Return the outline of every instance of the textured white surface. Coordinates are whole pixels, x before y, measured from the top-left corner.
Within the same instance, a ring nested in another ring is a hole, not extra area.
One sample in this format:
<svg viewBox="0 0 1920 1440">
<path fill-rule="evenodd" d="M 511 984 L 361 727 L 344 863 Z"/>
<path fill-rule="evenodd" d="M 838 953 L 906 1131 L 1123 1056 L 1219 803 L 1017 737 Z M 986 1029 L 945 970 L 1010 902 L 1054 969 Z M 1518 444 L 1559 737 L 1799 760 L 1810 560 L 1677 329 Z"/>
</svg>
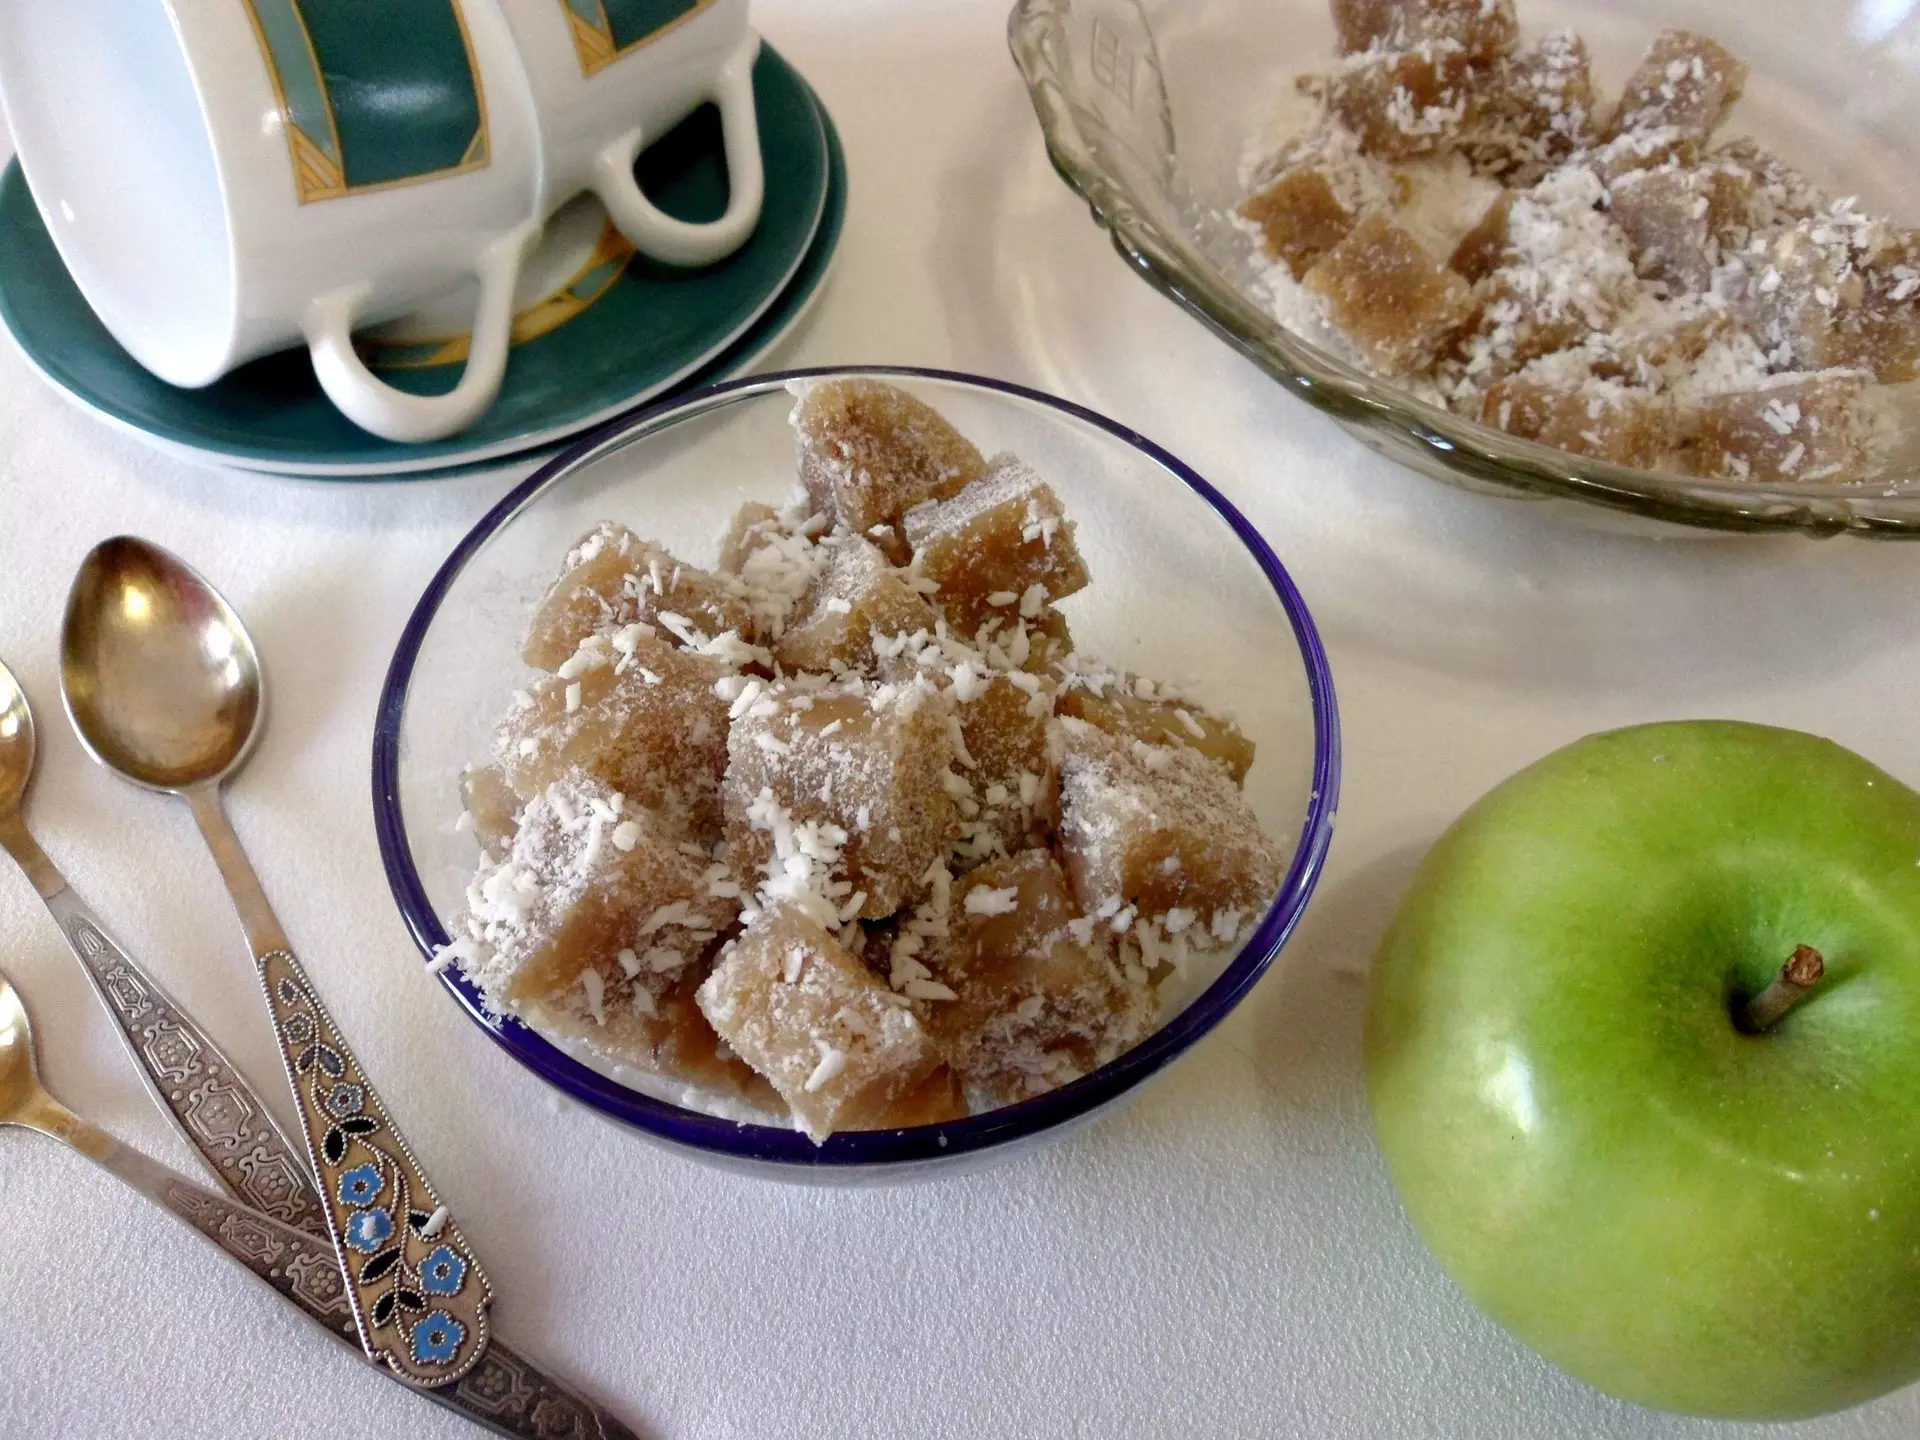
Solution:
<svg viewBox="0 0 1920 1440">
<path fill-rule="evenodd" d="M 1518 504 L 1467 497 L 1386 465 L 1278 390 L 1126 273 L 1049 168 L 1005 50 L 1001 0 L 789 0 L 759 7 L 762 27 L 817 85 L 844 131 L 853 178 L 850 224 L 832 292 L 779 362 L 896 361 L 965 367 L 1054 389 L 1136 426 L 1194 464 L 1252 514 L 1301 582 L 1329 638 L 1346 723 L 1346 797 L 1329 873 L 1300 935 L 1237 1016 L 1127 1110 L 1053 1149 L 972 1178 L 880 1192 L 827 1193 L 725 1178 L 656 1151 L 563 1104 L 478 1035 L 426 977 L 387 898 L 372 834 L 366 774 L 376 690 L 404 618 L 437 561 L 506 483 L 500 478 L 365 487 L 261 480 L 161 460 L 57 400 L 0 346 L 0 649 L 37 701 L 46 751 L 32 816 L 43 842 L 119 933 L 264 1083 L 276 1069 L 235 927 L 183 810 L 125 788 L 84 760 L 59 713 L 53 650 L 67 579 L 92 542 L 131 529 L 177 548 L 215 576 L 252 625 L 273 672 L 273 729 L 232 796 L 236 822 L 306 959 L 493 1274 L 500 1330 L 658 1437 L 1057 1436 L 1906 1437 L 1920 1430 L 1920 1393 L 1786 1432 L 1693 1424 L 1610 1403 L 1543 1364 L 1477 1314 L 1440 1276 L 1402 1219 L 1369 1136 L 1357 1060 L 1365 962 L 1419 852 L 1482 789 L 1548 750 L 1602 725 L 1722 714 L 1818 729 L 1915 779 L 1920 552 L 1857 542 L 1619 539 Z M 373 1376 L 177 1226 L 48 1141 L 0 1133 L 0 1434 L 24 1436 L 467 1435 L 468 1428 Z M 0 873 L 0 960 L 33 1006 L 48 1082 L 68 1101 L 157 1156 L 188 1165 L 23 879 Z"/>
</svg>

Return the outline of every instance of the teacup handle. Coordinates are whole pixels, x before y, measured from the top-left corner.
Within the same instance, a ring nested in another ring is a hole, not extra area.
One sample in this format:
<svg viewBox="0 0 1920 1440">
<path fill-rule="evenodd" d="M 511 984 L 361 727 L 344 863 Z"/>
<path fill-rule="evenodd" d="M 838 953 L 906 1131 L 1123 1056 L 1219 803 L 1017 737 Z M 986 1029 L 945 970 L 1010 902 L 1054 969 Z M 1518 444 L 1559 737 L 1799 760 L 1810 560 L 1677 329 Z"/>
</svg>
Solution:
<svg viewBox="0 0 1920 1440">
<path fill-rule="evenodd" d="M 479 293 L 468 359 L 456 388 L 444 394 L 424 396 L 401 391 L 373 374 L 352 345 L 352 332 L 371 293 L 370 286 L 358 286 L 315 300 L 309 308 L 306 330 L 314 372 L 328 397 L 354 424 L 389 441 L 415 443 L 440 439 L 466 428 L 485 411 L 498 394 L 508 359 L 517 280 L 523 262 L 541 231 L 538 224 L 528 224 L 508 233 L 484 249 L 474 267 Z"/>
<path fill-rule="evenodd" d="M 751 73 L 760 47 L 758 34 L 750 31 L 719 71 L 709 95 L 721 112 L 729 191 L 727 210 L 717 221 L 696 224 L 682 221 L 665 214 L 644 194 L 634 175 L 634 164 L 645 145 L 658 138 L 635 127 L 604 149 L 596 158 L 594 189 L 619 230 L 647 257 L 672 265 L 695 266 L 715 262 L 742 246 L 759 221 L 764 195 L 764 175 Z"/>
</svg>

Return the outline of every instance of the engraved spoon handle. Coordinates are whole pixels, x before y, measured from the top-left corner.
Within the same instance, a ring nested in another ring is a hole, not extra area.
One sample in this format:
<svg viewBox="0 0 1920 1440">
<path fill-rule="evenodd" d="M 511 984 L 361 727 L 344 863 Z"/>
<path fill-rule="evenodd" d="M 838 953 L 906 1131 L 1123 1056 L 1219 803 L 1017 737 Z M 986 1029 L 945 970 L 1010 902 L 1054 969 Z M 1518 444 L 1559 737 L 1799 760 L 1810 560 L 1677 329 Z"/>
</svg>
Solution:
<svg viewBox="0 0 1920 1440">
<path fill-rule="evenodd" d="M 116 945 L 96 916 L 17 820 L 0 823 L 0 841 L 29 875 L 119 1031 L 155 1099 L 228 1190 L 247 1205 L 279 1221 L 324 1237 L 327 1220 L 300 1156 L 254 1088 L 221 1049 L 166 991 Z"/>
<path fill-rule="evenodd" d="M 355 1318 L 348 1302 L 336 1256 L 324 1235 L 310 1235 L 204 1188 L 99 1129 L 43 1094 L 21 1123 L 68 1144 L 177 1217 L 358 1354 L 361 1350 Z M 577 1395 L 496 1339 L 478 1364 L 456 1383 L 437 1388 L 416 1388 L 417 1393 L 499 1434 L 536 1440 L 638 1440 L 631 1431 L 600 1407 Z"/>
<path fill-rule="evenodd" d="M 470 1371 L 487 1348 L 491 1286 L 293 953 L 224 811 L 216 787 L 202 787 L 185 795 L 232 896 L 253 954 L 306 1140 L 307 1151 L 364 1349 L 411 1383 L 428 1388 L 452 1383 Z"/>
</svg>

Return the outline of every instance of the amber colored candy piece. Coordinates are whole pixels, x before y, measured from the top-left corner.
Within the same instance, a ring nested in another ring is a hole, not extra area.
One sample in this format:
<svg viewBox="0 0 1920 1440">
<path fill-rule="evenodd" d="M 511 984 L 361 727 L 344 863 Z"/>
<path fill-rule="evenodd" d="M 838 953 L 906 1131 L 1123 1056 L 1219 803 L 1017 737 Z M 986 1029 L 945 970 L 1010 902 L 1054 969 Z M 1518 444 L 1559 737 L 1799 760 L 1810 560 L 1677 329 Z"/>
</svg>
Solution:
<svg viewBox="0 0 1920 1440">
<path fill-rule="evenodd" d="M 1739 224 L 1749 207 L 1751 182 L 1735 167 L 1669 165 L 1626 173 L 1610 189 L 1610 215 L 1627 236 L 1640 275 L 1665 282 L 1674 295 L 1704 292 L 1708 289 L 1721 256 L 1720 236 Z"/>
<path fill-rule="evenodd" d="M 1302 87 L 1320 96 L 1329 113 L 1357 137 L 1362 153 L 1390 162 L 1411 159 L 1450 146 L 1462 132 L 1469 109 L 1470 60 L 1460 51 L 1440 46 L 1395 52 L 1368 52 L 1327 77 L 1308 77 Z"/>
<path fill-rule="evenodd" d="M 920 506 L 905 515 L 904 534 L 914 553 L 914 572 L 939 586 L 931 598 L 952 627 L 970 637 L 982 623 L 995 618 L 1010 625 L 1019 616 L 1037 620 L 1047 606 L 1086 587 L 1090 577 L 1075 540 L 1075 528 L 1052 488 L 1033 470 L 1010 454 L 996 456 L 987 474 L 945 500 Z"/>
<path fill-rule="evenodd" d="M 1711 397 L 1699 403 L 1696 416 L 1696 458 L 1703 474 L 1760 481 L 1845 481 L 1859 479 L 1866 467 L 1858 408 L 1866 380 L 1861 375 L 1778 376 L 1759 389 Z"/>
<path fill-rule="evenodd" d="M 1747 283 L 1735 298 L 1735 309 L 1760 345 L 1777 363 L 1813 372 L 1854 363 L 1859 332 L 1851 322 L 1865 294 L 1864 279 L 1855 271 L 1846 244 L 1822 244 L 1813 237 L 1828 230 L 1823 216 L 1801 221 L 1775 236 L 1762 253 L 1741 256 Z"/>
<path fill-rule="evenodd" d="M 836 868 L 854 894 L 865 895 L 855 913 L 873 920 L 893 914 L 918 887 L 929 867 L 944 854 L 956 813 L 947 780 L 953 749 L 945 698 L 923 679 L 900 685 L 860 685 L 813 693 L 783 681 L 768 688 L 733 722 L 723 792 L 730 856 L 742 877 L 779 877 L 795 855 L 794 830 L 812 823 L 844 833 Z"/>
<path fill-rule="evenodd" d="M 638 621 L 651 621 L 662 611 L 683 615 L 693 627 L 711 637 L 730 630 L 749 636 L 753 616 L 735 581 L 681 563 L 665 549 L 614 523 L 601 523 L 570 551 L 566 567 L 537 606 L 521 653 L 528 664 L 553 671 L 575 654 L 581 641 L 598 632 L 616 630 Z"/>
<path fill-rule="evenodd" d="M 1608 138 L 1637 133 L 1671 132 L 1675 152 L 1692 159 L 1699 153 L 1744 90 L 1748 67 L 1711 38 L 1686 30 L 1674 29 L 1661 33 L 1627 81 Z"/>
<path fill-rule="evenodd" d="M 1357 217 L 1340 201 L 1324 172 L 1304 167 L 1288 171 L 1270 185 L 1242 203 L 1238 213 L 1259 227 L 1262 247 L 1269 258 L 1285 263 L 1295 278 L 1300 279 L 1322 255 L 1335 246 L 1352 228 Z"/>
<path fill-rule="evenodd" d="M 899 388 L 876 380 L 847 379 L 802 384 L 793 417 L 800 444 L 800 477 L 816 509 L 852 531 L 875 540 L 874 527 L 895 527 L 905 511 L 924 502 L 949 497 L 985 474 L 986 463 L 980 452 L 933 408 Z"/>
<path fill-rule="evenodd" d="M 780 531 L 779 512 L 772 506 L 759 502 L 747 502 L 735 513 L 722 539 L 719 566 L 723 573 L 737 575 L 741 573 L 750 554 L 764 544 L 767 533 Z"/>
<path fill-rule="evenodd" d="M 1241 784 L 1254 759 L 1255 747 L 1233 722 L 1185 699 L 1163 697 L 1150 692 L 1144 696 L 1139 693 L 1140 680 L 1122 675 L 1113 683 L 1092 688 L 1083 682 L 1064 686 L 1056 700 L 1056 713 L 1082 720 L 1114 736 L 1160 746 L 1181 746 L 1198 752 L 1220 763 L 1236 784 Z"/>
<path fill-rule="evenodd" d="M 957 798 L 963 830 L 959 859 L 966 862 L 1014 852 L 1036 842 L 1055 808 L 1056 776 L 1048 741 L 1048 722 L 1053 712 L 1053 690 L 1036 677 L 968 674 L 950 686 L 964 753 L 956 757 L 956 768 L 967 783 L 967 792 Z"/>
<path fill-rule="evenodd" d="M 719 934 L 735 924 L 738 900 L 711 893 L 709 860 L 687 850 L 673 821 L 648 810 L 581 770 L 563 776 L 527 805 L 511 848 L 501 863 L 483 865 L 468 895 L 488 953 L 474 976 L 493 1000 L 543 1026 L 647 1063 L 673 1027 L 663 1022 L 661 1004 L 677 981 L 698 967 Z"/>
<path fill-rule="evenodd" d="M 928 1002 L 925 1021 L 968 1091 L 994 1105 L 1010 1104 L 1077 1079 L 1138 1042 L 1151 1026 L 1154 1008 L 1151 990 L 1121 973 L 1106 935 L 1083 921 L 1078 936 L 1070 926 L 1081 917 L 1062 867 L 1047 850 L 1035 848 L 978 868 L 954 883 L 949 917 L 950 939 L 938 952 L 937 980 L 954 992 L 954 1000 Z"/>
<path fill-rule="evenodd" d="M 1366 217 L 1308 273 L 1304 284 L 1325 302 L 1328 317 L 1384 374 L 1403 375 L 1423 370 L 1472 314 L 1471 290 L 1460 276 L 1438 264 L 1411 235 L 1381 213 Z"/>
<path fill-rule="evenodd" d="M 1481 421 L 1514 435 L 1572 453 L 1642 468 L 1653 468 L 1669 454 L 1676 442 L 1671 404 L 1665 397 L 1612 381 L 1591 380 L 1575 385 L 1560 385 L 1522 373 L 1494 383 L 1482 400 Z"/>
<path fill-rule="evenodd" d="M 1504 190 L 1491 203 L 1483 216 L 1458 242 L 1448 262 L 1448 267 L 1469 281 L 1478 281 L 1498 268 L 1509 251 L 1509 220 L 1516 195 L 1513 190 Z"/>
<path fill-rule="evenodd" d="M 949 1066 L 942 1064 L 914 1088 L 890 1103 L 858 1128 L 871 1129 L 901 1129 L 950 1123 L 966 1117 L 970 1112 L 959 1078 Z"/>
<path fill-rule="evenodd" d="M 792 905 L 765 909 L 723 952 L 697 993 L 699 1006 L 719 1036 L 784 1098 L 799 1127 L 819 1144 L 837 1130 L 869 1126 L 918 1089 L 940 1063 L 940 1057 L 908 1003 L 841 946 L 834 935 Z"/>
<path fill-rule="evenodd" d="M 518 825 L 518 815 L 524 803 L 507 782 L 502 769 L 497 763 L 470 767 L 463 773 L 461 782 L 464 810 L 477 841 L 488 855 L 496 858 L 510 847 Z"/>
<path fill-rule="evenodd" d="M 707 966 L 691 966 L 681 973 L 656 1002 L 657 1014 L 645 1030 L 646 1049 L 634 1048 L 643 1065 L 658 1074 L 743 1100 L 757 1108 L 778 1115 L 787 1108 L 768 1081 L 739 1058 L 721 1039 L 697 1004 L 697 989 L 711 969 Z M 624 1051 L 613 1057 L 627 1063 L 634 1063 Z"/>
<path fill-rule="evenodd" d="M 1586 43 L 1569 31 L 1549 33 L 1524 51 L 1497 60 L 1472 81 L 1473 99 L 1462 144 L 1480 173 L 1497 175 L 1516 188 L 1524 188 L 1592 143 L 1596 136 L 1596 103 Z"/>
<path fill-rule="evenodd" d="M 828 555 L 798 613 L 772 647 L 776 661 L 788 671 L 856 671 L 875 672 L 874 639 L 933 630 L 937 619 L 931 607 L 899 574 L 875 545 L 857 536 L 846 536 L 830 542 Z"/>
<path fill-rule="evenodd" d="M 1403 49 L 1431 43 L 1453 42 L 1473 61 L 1484 62 L 1511 50 L 1517 38 L 1518 24 L 1512 0 L 1333 0 L 1332 13 L 1341 53 L 1353 54 L 1377 48 Z"/>
<path fill-rule="evenodd" d="M 1859 269 L 1861 283 L 1859 301 L 1842 318 L 1839 364 L 1871 371 L 1882 384 L 1896 384 L 1920 378 L 1920 232 L 1905 232 L 1864 260 Z"/>
<path fill-rule="evenodd" d="M 534 677 L 496 731 L 493 753 L 505 782 L 524 800 L 533 798 L 567 771 L 579 766 L 628 796 L 635 803 L 682 814 L 690 831 L 704 840 L 716 836 L 719 818 L 718 784 L 726 765 L 729 708 L 713 688 L 730 671 L 718 661 L 674 646 L 636 629 L 607 638 L 593 637 L 558 672 Z"/>
<path fill-rule="evenodd" d="M 1749 233 L 1771 233 L 1810 218 L 1830 208 L 1830 198 L 1798 171 L 1748 137 L 1739 137 L 1716 147 L 1708 158 L 1711 164 L 1744 178 L 1748 183 L 1749 213 L 1744 219 Z"/>
<path fill-rule="evenodd" d="M 1113 736 L 1086 722 L 1063 718 L 1055 722 L 1061 758 L 1061 816 L 1059 842 L 1077 900 L 1084 914 L 1103 918 L 1124 906 L 1156 921 L 1179 909 L 1212 933 L 1236 933 L 1241 922 L 1269 906 L 1280 882 L 1278 854 L 1239 789 L 1218 762 L 1182 746 L 1157 746 Z"/>
</svg>

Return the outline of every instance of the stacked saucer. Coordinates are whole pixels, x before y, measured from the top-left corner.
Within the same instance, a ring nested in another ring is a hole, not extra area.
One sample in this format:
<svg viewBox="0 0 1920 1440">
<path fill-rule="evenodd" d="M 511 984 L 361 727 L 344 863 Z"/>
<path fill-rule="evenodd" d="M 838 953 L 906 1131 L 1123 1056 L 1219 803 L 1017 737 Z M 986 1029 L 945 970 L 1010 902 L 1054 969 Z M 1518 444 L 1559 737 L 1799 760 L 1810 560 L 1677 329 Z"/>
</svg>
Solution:
<svg viewBox="0 0 1920 1440">
<path fill-rule="evenodd" d="M 746 367 L 796 326 L 823 288 L 847 205 L 844 157 L 830 119 L 807 83 L 781 56 L 763 44 L 752 77 L 765 174 L 764 211 L 750 239 L 725 259 L 700 269 L 677 269 L 639 256 L 590 196 L 573 202 L 549 223 L 542 245 L 523 270 L 507 367 L 498 397 L 476 423 L 448 439 L 410 444 L 385 440 L 352 424 L 322 393 L 304 347 L 256 359 L 202 389 L 177 388 L 147 371 L 111 337 L 65 268 L 16 162 L 0 178 L 0 318 L 32 365 L 55 389 L 102 418 L 181 458 L 280 474 L 340 479 L 436 475 L 524 460 L 647 400 L 723 378 Z M 728 189 L 721 120 L 703 108 L 647 149 L 635 166 L 645 191 L 670 217 L 694 223 L 710 221 L 727 209 Z M 357 337 L 363 358 L 389 385 L 418 394 L 444 393 L 458 380 L 468 352 L 460 317 L 472 315 L 472 301 L 457 294 L 403 321 Z"/>
</svg>

